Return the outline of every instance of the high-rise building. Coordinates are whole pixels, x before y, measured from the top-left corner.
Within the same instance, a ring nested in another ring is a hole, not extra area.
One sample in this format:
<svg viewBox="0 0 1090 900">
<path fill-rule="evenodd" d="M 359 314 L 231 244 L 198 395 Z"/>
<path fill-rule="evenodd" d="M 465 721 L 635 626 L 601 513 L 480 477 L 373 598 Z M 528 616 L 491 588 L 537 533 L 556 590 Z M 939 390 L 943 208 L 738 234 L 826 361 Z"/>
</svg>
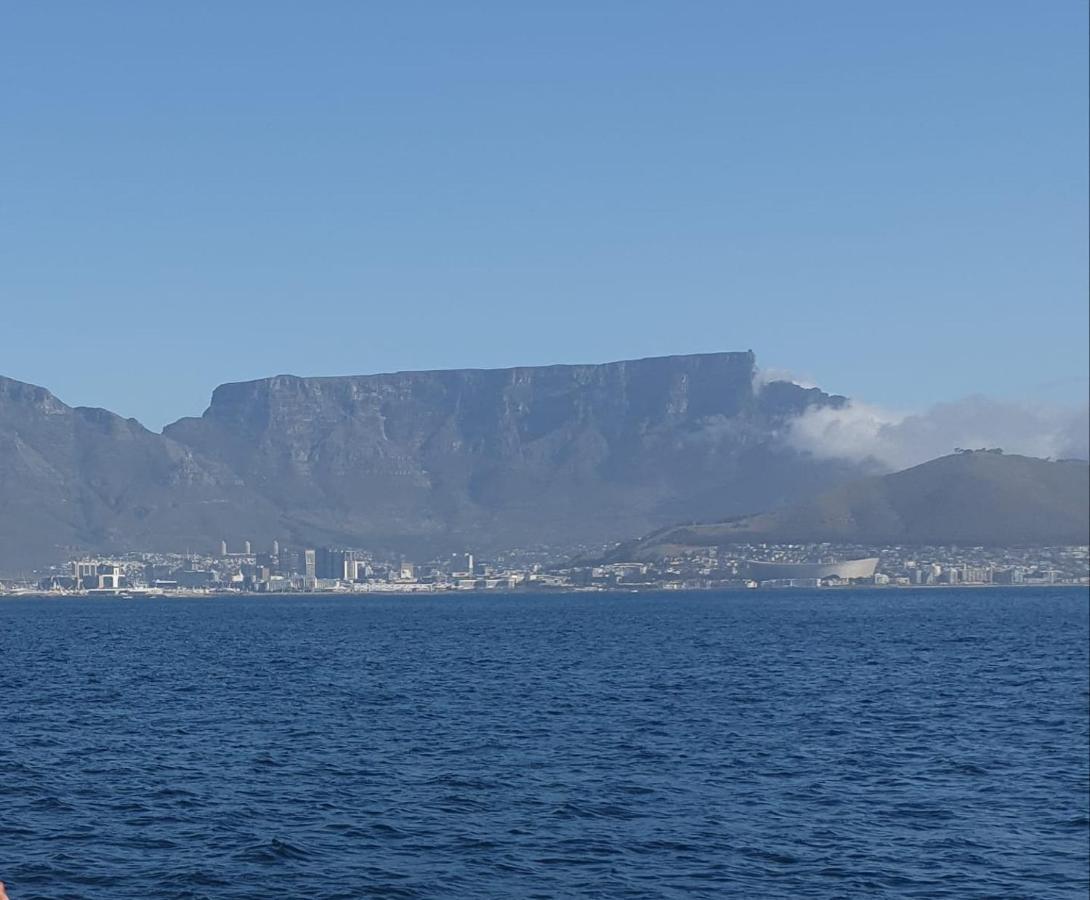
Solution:
<svg viewBox="0 0 1090 900">
<path fill-rule="evenodd" d="M 244 542 L 244 555 L 251 555 L 251 544 L 248 540 Z"/>
<path fill-rule="evenodd" d="M 305 582 L 308 587 L 312 587 L 316 577 L 316 551 L 313 549 L 304 549 L 301 554 L 300 565 L 300 572 L 304 576 Z"/>
<path fill-rule="evenodd" d="M 278 575 L 290 576 L 295 571 L 297 566 L 294 551 L 285 546 L 280 546 L 276 555 L 276 566 Z"/>
<path fill-rule="evenodd" d="M 341 580 L 350 579 L 349 564 L 352 555 L 347 551 L 330 548 L 319 548 L 316 553 L 316 562 L 315 569 L 316 577 L 320 579 L 334 579 Z"/>
<path fill-rule="evenodd" d="M 220 545 L 220 556 L 228 556 L 228 546 L 226 540 L 221 540 Z"/>
</svg>

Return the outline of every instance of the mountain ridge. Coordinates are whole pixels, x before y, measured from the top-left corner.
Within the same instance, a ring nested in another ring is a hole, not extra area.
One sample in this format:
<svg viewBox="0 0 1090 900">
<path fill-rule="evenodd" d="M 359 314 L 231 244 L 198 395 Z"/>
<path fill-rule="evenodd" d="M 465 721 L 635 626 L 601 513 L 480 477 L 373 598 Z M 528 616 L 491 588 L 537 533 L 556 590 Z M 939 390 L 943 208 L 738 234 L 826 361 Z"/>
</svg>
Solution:
<svg viewBox="0 0 1090 900">
<path fill-rule="evenodd" d="M 655 559 L 688 547 L 750 543 L 785 543 L 1021 545 L 1084 544 L 1090 540 L 1090 463 L 1080 460 L 1047 460 L 993 451 L 970 451 L 947 455 L 898 472 L 856 480 L 783 509 L 704 524 L 681 525 L 660 529 L 614 550 L 609 558 Z"/>
<path fill-rule="evenodd" d="M 745 467 L 744 449 L 767 440 L 777 424 L 813 405 L 841 405 L 845 399 L 781 382 L 754 391 L 755 357 L 749 352 L 644 358 L 606 363 L 426 371 L 323 377 L 280 376 L 219 386 L 202 417 L 181 419 L 163 433 L 193 448 L 223 458 L 249 482 L 267 485 L 275 499 L 312 527 L 319 512 L 344 532 L 380 540 L 374 517 L 381 516 L 383 529 L 433 538 L 492 544 L 497 527 L 512 541 L 537 541 L 558 534 L 589 540 L 617 531 L 617 520 L 634 512 L 662 522 L 659 505 L 702 503 L 694 494 L 717 486 L 709 456 L 729 445 L 730 462 Z M 677 472 L 677 461 L 696 458 L 707 478 L 701 482 Z M 781 477 L 789 496 L 800 488 L 786 470 Z M 802 469 L 835 472 L 836 465 L 803 463 Z M 743 508 L 760 508 L 767 498 L 740 499 Z M 549 528 L 533 528 L 526 518 L 555 520 Z M 785 449 L 777 453 L 796 462 L 800 457 Z"/>
<path fill-rule="evenodd" d="M 21 570 L 83 552 L 178 551 L 250 539 L 254 546 L 338 544 L 422 555 L 464 548 L 487 552 L 521 546 L 578 547 L 676 531 L 678 521 L 735 520 L 732 533 L 771 534 L 788 509 L 811 510 L 793 525 L 794 534 L 851 536 L 861 529 L 899 539 L 912 531 L 893 527 L 898 500 L 868 500 L 868 490 L 848 485 L 878 470 L 871 464 L 813 458 L 783 438 L 795 417 L 815 408 L 844 406 L 846 398 L 785 381 L 758 382 L 753 351 L 622 360 L 611 363 L 420 371 L 352 376 L 277 376 L 217 386 L 202 416 L 181 418 L 157 433 L 100 407 L 69 407 L 46 389 L 0 376 L 0 532 L 0 568 Z M 843 487 L 840 501 L 817 500 Z M 1003 478 L 990 486 L 1002 498 Z M 837 515 L 852 522 L 837 529 Z"/>
<path fill-rule="evenodd" d="M 153 535 L 185 546 L 203 538 L 203 528 L 237 519 L 237 510 L 246 506 L 271 515 L 271 510 L 221 466 L 145 428 L 139 422 L 96 407 L 70 407 L 45 388 L 0 377 L 0 531 L 6 537 L 0 549 L 0 562 L 10 569 L 13 565 L 48 561 L 70 550 L 113 546 L 123 542 L 143 542 Z"/>
<path fill-rule="evenodd" d="M 568 364 L 314 377 L 284 375 L 217 386 L 203 415 L 179 419 L 158 434 L 106 410 L 67 406 L 45 389 L 8 379 L 0 414 L 0 526 L 21 536 L 0 552 L 0 564 L 49 561 L 73 548 L 102 553 L 124 548 L 173 549 L 240 540 L 399 546 L 421 552 L 450 546 L 495 549 L 516 544 L 594 543 L 623 538 L 689 515 L 752 511 L 816 491 L 860 471 L 855 464 L 810 460 L 778 438 L 789 418 L 811 407 L 843 405 L 846 399 L 784 381 L 755 386 L 755 356 L 750 351 L 657 357 L 600 364 Z"/>
</svg>

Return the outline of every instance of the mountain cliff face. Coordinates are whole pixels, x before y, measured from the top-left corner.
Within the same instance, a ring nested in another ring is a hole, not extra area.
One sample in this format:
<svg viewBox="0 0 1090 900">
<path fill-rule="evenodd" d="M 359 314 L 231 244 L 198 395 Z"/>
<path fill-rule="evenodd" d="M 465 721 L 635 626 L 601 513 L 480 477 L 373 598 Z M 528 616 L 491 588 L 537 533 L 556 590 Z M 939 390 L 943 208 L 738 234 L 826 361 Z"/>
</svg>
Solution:
<svg viewBox="0 0 1090 900">
<path fill-rule="evenodd" d="M 679 519 L 756 510 L 806 494 L 845 477 L 844 467 L 808 460 L 778 445 L 774 435 L 786 419 L 812 405 L 844 403 L 843 399 L 780 381 L 755 390 L 752 353 L 722 353 L 588 365 L 405 373 L 339 378 L 278 377 L 219 387 L 202 418 L 181 420 L 164 431 L 170 439 L 224 465 L 280 509 L 296 534 L 332 541 L 487 547 L 608 540 Z"/>
<path fill-rule="evenodd" d="M 7 571 L 64 558 L 67 553 L 88 549 L 131 547 L 172 549 L 207 545 L 210 535 L 258 517 L 276 515 L 276 511 L 220 464 L 202 458 L 186 447 L 102 409 L 68 407 L 43 388 L 0 377 L 0 559 Z"/>
<path fill-rule="evenodd" d="M 630 537 L 679 520 L 704 520 L 762 510 L 812 494 L 860 473 L 857 466 L 811 460 L 787 448 L 776 436 L 786 421 L 809 407 L 842 404 L 844 399 L 782 381 L 755 387 L 753 353 L 719 353 L 587 365 L 425 372 L 327 378 L 283 376 L 218 387 L 204 416 L 180 420 L 159 435 L 104 410 L 68 407 L 42 388 L 0 378 L 0 564 L 6 569 L 63 558 L 68 552 L 213 547 L 220 538 L 381 546 L 420 552 L 468 547 L 484 551 L 527 544 L 565 546 Z"/>
</svg>

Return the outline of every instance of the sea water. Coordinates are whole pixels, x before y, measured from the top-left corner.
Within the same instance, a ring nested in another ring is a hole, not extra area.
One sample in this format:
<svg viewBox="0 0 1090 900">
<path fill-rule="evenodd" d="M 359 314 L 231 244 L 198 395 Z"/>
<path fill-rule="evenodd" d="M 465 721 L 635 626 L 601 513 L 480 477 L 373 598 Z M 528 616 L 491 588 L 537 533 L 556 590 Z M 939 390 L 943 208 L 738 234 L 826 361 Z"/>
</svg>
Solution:
<svg viewBox="0 0 1090 900">
<path fill-rule="evenodd" d="M 0 874 L 14 900 L 41 898 L 231 898 L 834 897 L 1085 897 L 1088 889 L 1088 595 L 1084 589 L 888 590 L 599 595 L 315 596 L 194 600 L 17 599 L 0 601 Z"/>
</svg>

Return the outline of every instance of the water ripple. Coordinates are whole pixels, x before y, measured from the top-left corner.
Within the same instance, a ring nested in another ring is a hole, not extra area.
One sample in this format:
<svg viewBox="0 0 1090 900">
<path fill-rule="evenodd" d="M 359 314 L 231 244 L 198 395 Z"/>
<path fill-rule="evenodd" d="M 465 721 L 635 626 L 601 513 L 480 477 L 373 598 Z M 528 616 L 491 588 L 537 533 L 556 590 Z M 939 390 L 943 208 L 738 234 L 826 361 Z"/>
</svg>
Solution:
<svg viewBox="0 0 1090 900">
<path fill-rule="evenodd" d="M 1090 851 L 1090 662 L 1087 594 L 1079 591 L 977 591 L 835 594 L 397 598 L 285 598 L 208 601 L 17 600 L 0 602 L 0 873 L 15 900 L 248 900 L 282 895 L 324 900 L 383 898 L 593 898 L 1086 897 Z"/>
</svg>

